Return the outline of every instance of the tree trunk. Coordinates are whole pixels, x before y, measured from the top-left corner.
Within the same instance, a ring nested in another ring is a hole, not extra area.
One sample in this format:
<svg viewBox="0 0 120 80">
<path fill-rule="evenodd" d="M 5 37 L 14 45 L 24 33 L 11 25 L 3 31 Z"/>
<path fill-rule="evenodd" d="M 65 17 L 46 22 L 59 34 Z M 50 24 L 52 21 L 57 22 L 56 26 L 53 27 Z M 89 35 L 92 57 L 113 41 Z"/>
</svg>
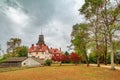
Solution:
<svg viewBox="0 0 120 80">
<path fill-rule="evenodd" d="M 105 34 L 105 44 L 104 57 L 104 64 L 107 65 L 107 39 Z"/>
<path fill-rule="evenodd" d="M 97 30 L 95 34 L 96 40 L 95 39 L 96 43 L 96 48 L 97 60 L 97 67 L 100 67 L 100 55 L 98 45 L 97 32 Z"/>
<path fill-rule="evenodd" d="M 100 67 L 100 59 L 98 55 L 97 60 L 97 67 Z"/>
<path fill-rule="evenodd" d="M 99 27 L 98 23 L 99 19 L 98 21 L 99 17 L 98 19 L 99 13 L 99 9 L 97 9 L 97 14 L 96 18 L 97 17 L 96 22 L 95 26 L 96 24 L 95 31 L 95 35 L 96 47 L 97 59 L 97 67 L 100 67 L 100 56 L 99 49 L 98 46 L 99 48 L 98 41 L 98 35 L 99 29 L 98 31 Z"/>
<path fill-rule="evenodd" d="M 104 59 L 104 64 L 107 65 L 107 47 L 108 49 L 107 43 L 108 39 L 107 41 L 107 30 L 109 30 L 109 29 L 108 25 L 109 27 L 108 23 L 107 10 L 107 6 L 106 8 L 107 3 L 106 1 L 105 6 L 105 15 L 104 19 L 106 20 L 104 20 L 106 27 L 104 31 L 105 31 L 104 37 L 105 35 L 105 46 Z"/>
<path fill-rule="evenodd" d="M 87 67 L 89 67 L 89 62 L 87 54 L 86 56 L 85 54 L 86 60 Z"/>
<path fill-rule="evenodd" d="M 105 50 L 104 57 L 104 64 L 107 65 L 107 52 Z"/>
<path fill-rule="evenodd" d="M 100 55 L 98 45 L 98 41 L 96 37 L 96 48 L 97 60 L 97 67 L 100 67 Z"/>
<path fill-rule="evenodd" d="M 112 35 L 110 35 L 109 38 L 110 38 L 110 42 L 111 46 L 110 45 L 111 49 L 111 70 L 115 70 L 114 59 L 114 49 L 112 41 Z"/>
<path fill-rule="evenodd" d="M 89 62 L 86 49 L 86 46 L 84 46 L 84 50 L 85 58 L 87 66 L 88 68 L 89 66 Z"/>
<path fill-rule="evenodd" d="M 60 66 L 62 66 L 62 62 L 60 62 Z"/>
<path fill-rule="evenodd" d="M 115 70 L 114 59 L 114 51 L 112 49 L 111 54 L 111 70 Z"/>
</svg>

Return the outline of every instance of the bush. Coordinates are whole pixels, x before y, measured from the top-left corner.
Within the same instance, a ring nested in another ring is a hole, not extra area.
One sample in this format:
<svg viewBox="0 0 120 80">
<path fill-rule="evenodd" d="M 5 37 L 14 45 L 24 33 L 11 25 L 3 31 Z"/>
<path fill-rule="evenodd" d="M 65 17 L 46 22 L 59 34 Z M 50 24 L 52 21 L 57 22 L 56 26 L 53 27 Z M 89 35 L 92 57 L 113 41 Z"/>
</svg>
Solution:
<svg viewBox="0 0 120 80">
<path fill-rule="evenodd" d="M 51 59 L 47 59 L 45 62 L 45 63 L 47 66 L 51 66 L 52 60 Z"/>
<path fill-rule="evenodd" d="M 95 52 L 91 52 L 93 53 L 90 53 L 89 58 L 89 62 L 92 63 L 97 63 L 97 54 Z"/>
<path fill-rule="evenodd" d="M 70 59 L 72 63 L 73 61 L 73 63 L 78 64 L 81 60 L 81 56 L 78 54 L 74 52 L 73 51 L 70 55 Z"/>
<path fill-rule="evenodd" d="M 3 56 L 0 60 L 0 64 L 6 60 L 6 56 Z"/>
</svg>

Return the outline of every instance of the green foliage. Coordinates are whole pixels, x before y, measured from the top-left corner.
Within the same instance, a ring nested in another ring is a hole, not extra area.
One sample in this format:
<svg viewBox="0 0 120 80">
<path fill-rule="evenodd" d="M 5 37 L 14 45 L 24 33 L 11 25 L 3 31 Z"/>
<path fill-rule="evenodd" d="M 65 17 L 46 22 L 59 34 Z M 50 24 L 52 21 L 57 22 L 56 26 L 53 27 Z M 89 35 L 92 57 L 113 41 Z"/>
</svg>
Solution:
<svg viewBox="0 0 120 80">
<path fill-rule="evenodd" d="M 70 54 L 66 51 L 64 54 L 65 54 L 66 56 Z"/>
<path fill-rule="evenodd" d="M 89 33 L 87 32 L 88 30 L 88 24 L 82 23 L 78 24 L 77 24 L 73 26 L 73 30 L 71 34 L 72 40 L 71 39 L 72 45 L 76 48 L 74 48 L 76 53 L 81 54 L 82 55 L 82 59 L 85 59 L 86 63 L 90 63 L 88 61 L 87 51 L 87 49 L 89 42 Z"/>
<path fill-rule="evenodd" d="M 4 56 L 0 59 L 0 63 L 4 62 L 6 60 L 6 56 Z"/>
<path fill-rule="evenodd" d="M 118 41 L 113 41 L 113 44 L 115 52 L 118 50 L 120 50 L 120 41 L 116 40 Z"/>
<path fill-rule="evenodd" d="M 107 55 L 107 63 L 110 64 L 111 62 L 111 55 L 110 51 Z"/>
<path fill-rule="evenodd" d="M 89 62 L 92 63 L 97 63 L 97 55 L 95 51 L 93 51 L 93 52 L 89 54 Z M 110 64 L 110 62 L 111 58 L 110 60 L 111 57 L 109 52 L 107 55 L 107 56 L 106 60 L 107 58 L 107 63 Z M 100 56 L 100 63 L 104 63 L 104 55 L 102 53 Z"/>
<path fill-rule="evenodd" d="M 85 0 L 85 2 L 81 9 L 79 9 L 80 13 L 86 15 L 84 16 L 88 19 L 94 16 L 94 14 L 96 14 L 98 9 L 105 3 L 105 0 Z"/>
<path fill-rule="evenodd" d="M 51 66 L 52 62 L 52 60 L 51 59 L 47 59 L 45 62 L 45 63 L 47 66 Z"/>
<path fill-rule="evenodd" d="M 117 51 L 115 54 L 115 62 L 116 64 L 120 64 L 120 51 Z"/>
<path fill-rule="evenodd" d="M 97 63 L 97 54 L 94 52 L 93 52 L 89 54 L 89 62 L 92 63 Z"/>
<path fill-rule="evenodd" d="M 24 46 L 19 46 L 21 47 L 16 47 L 14 50 L 14 52 L 10 52 L 4 55 L 7 57 L 27 57 L 28 53 L 28 47 Z"/>
<path fill-rule="evenodd" d="M 28 53 L 28 47 L 24 46 L 20 46 L 22 47 L 17 47 L 15 50 L 18 57 L 27 57 Z"/>
<path fill-rule="evenodd" d="M 21 39 L 17 38 L 12 38 L 8 41 L 7 42 L 7 46 L 8 46 L 7 50 L 8 54 L 9 52 L 13 52 L 14 53 L 15 48 L 20 46 L 21 42 L 22 42 Z"/>
<path fill-rule="evenodd" d="M 85 3 L 83 5 L 81 9 L 79 9 L 80 13 L 83 14 L 86 19 L 90 25 L 90 28 L 88 29 L 93 28 L 90 30 L 93 34 L 93 37 L 90 38 L 95 42 L 96 50 L 95 48 L 98 59 L 97 60 L 98 67 L 99 65 L 100 60 L 104 60 L 105 65 L 106 63 L 107 56 L 109 49 L 111 49 L 110 52 L 111 50 L 111 55 L 112 59 L 111 57 L 112 66 L 115 66 L 113 65 L 114 63 L 113 56 L 117 49 L 117 44 L 116 46 L 113 40 L 118 40 L 118 36 L 119 38 L 118 34 L 116 38 L 116 32 L 117 34 L 120 30 L 120 24 L 119 26 L 120 22 L 119 20 L 120 18 L 120 6 L 119 2 L 115 1 L 114 0 L 115 4 L 113 4 L 113 1 L 109 0 L 85 0 Z M 105 46 L 101 46 L 102 43 Z M 101 54 L 102 52 L 102 56 Z M 105 58 L 102 58 L 103 57 Z"/>
<path fill-rule="evenodd" d="M 71 35 L 73 39 L 71 41 L 75 48 L 75 51 L 78 53 L 84 53 L 85 48 L 87 45 L 89 37 L 88 36 L 89 34 L 87 32 L 87 26 L 88 28 L 87 24 L 81 23 L 82 24 L 77 24 L 73 26 L 73 30 Z"/>
</svg>

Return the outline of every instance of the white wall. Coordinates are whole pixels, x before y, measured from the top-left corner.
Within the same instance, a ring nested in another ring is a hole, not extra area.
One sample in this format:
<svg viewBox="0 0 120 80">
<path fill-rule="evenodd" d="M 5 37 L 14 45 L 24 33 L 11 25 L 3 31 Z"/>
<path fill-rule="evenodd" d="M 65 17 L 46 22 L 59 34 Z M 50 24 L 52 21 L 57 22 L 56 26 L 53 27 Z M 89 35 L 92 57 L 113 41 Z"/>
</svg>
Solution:
<svg viewBox="0 0 120 80">
<path fill-rule="evenodd" d="M 28 58 L 21 63 L 22 67 L 30 67 L 41 66 L 41 64 L 33 59 L 32 58 Z"/>
<path fill-rule="evenodd" d="M 37 52 L 28 53 L 28 57 L 36 56 L 34 57 L 38 58 L 43 59 L 45 60 L 53 58 L 52 57 L 52 53 L 51 55 L 47 49 L 45 52 L 41 52 L 35 53 Z"/>
<path fill-rule="evenodd" d="M 36 56 L 36 52 L 30 52 L 32 53 L 28 53 L 28 57 Z"/>
</svg>

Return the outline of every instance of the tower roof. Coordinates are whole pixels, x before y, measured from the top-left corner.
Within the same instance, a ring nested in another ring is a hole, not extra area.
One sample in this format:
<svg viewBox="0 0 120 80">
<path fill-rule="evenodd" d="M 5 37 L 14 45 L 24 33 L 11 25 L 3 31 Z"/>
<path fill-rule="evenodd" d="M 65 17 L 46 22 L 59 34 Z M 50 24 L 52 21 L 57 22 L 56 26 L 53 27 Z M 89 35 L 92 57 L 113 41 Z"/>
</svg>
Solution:
<svg viewBox="0 0 120 80">
<path fill-rule="evenodd" d="M 39 34 L 39 41 L 38 39 L 37 45 L 40 45 L 45 44 L 44 37 L 45 36 L 41 34 L 40 36 Z"/>
</svg>

